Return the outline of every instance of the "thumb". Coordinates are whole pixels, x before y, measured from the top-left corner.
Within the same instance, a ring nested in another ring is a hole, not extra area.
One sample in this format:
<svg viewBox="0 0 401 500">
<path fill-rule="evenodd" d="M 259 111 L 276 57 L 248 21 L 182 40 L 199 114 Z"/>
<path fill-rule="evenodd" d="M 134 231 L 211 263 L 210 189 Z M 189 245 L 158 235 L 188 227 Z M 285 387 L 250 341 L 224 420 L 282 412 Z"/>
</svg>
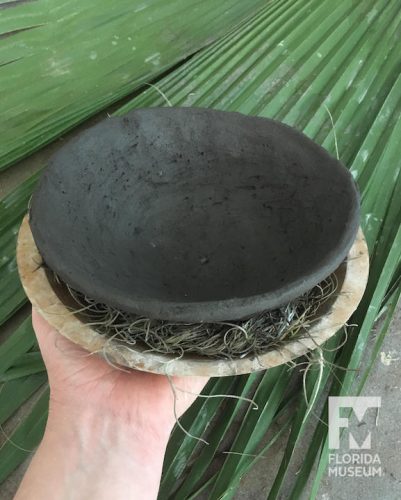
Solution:
<svg viewBox="0 0 401 500">
<path fill-rule="evenodd" d="M 60 369 L 65 363 L 68 363 L 68 357 L 65 355 L 83 353 L 81 348 L 64 337 L 42 317 L 38 311 L 33 306 L 32 311 L 32 324 L 39 344 L 40 350 L 46 366 L 48 370 L 52 370 L 56 367 Z"/>
</svg>

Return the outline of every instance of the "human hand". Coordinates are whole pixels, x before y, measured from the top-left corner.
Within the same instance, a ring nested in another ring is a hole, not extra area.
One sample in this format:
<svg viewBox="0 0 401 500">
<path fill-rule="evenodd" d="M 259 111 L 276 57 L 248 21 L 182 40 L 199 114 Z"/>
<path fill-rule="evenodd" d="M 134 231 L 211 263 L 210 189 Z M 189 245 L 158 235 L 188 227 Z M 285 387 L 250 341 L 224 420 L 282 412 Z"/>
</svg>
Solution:
<svg viewBox="0 0 401 500">
<path fill-rule="evenodd" d="M 72 499 L 142 499 L 155 499 L 157 496 L 164 454 L 170 432 L 175 422 L 173 407 L 174 401 L 173 392 L 167 377 L 133 370 L 124 371 L 112 366 L 99 356 L 88 353 L 62 336 L 33 309 L 32 321 L 49 377 L 50 393 L 49 415 L 43 440 L 29 467 L 15 498 L 19 500 L 41 500 L 65 498 Z M 172 382 L 176 387 L 188 392 L 177 391 L 176 412 L 179 417 L 192 403 L 207 381 L 201 377 L 172 377 Z"/>
<path fill-rule="evenodd" d="M 170 432 L 175 422 L 173 405 L 174 397 L 170 383 L 166 376 L 133 370 L 120 369 L 109 364 L 98 355 L 89 353 L 59 334 L 34 308 L 32 314 L 33 325 L 48 372 L 51 394 L 51 411 L 67 410 L 74 413 L 82 412 L 92 408 L 99 412 L 109 413 L 119 420 L 133 421 L 145 431 L 153 434 Z M 208 379 L 204 377 L 171 377 L 172 384 L 182 390 L 176 391 L 176 415 L 180 417 L 196 398 L 193 394 L 200 393 Z"/>
</svg>

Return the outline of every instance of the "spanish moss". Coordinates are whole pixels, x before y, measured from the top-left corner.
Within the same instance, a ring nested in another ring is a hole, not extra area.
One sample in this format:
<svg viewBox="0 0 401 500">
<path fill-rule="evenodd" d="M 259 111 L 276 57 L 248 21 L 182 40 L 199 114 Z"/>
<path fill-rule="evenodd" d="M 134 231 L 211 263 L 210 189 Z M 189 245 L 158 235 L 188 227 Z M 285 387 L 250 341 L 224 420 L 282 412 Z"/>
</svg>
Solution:
<svg viewBox="0 0 401 500">
<path fill-rule="evenodd" d="M 76 312 L 82 320 L 100 334 L 131 347 L 140 348 L 147 352 L 174 355 L 194 354 L 213 359 L 239 359 L 248 356 L 258 356 L 286 341 L 305 337 L 309 328 L 319 317 L 319 309 L 336 292 L 338 285 L 335 274 L 331 275 L 309 291 L 290 303 L 277 309 L 260 313 L 243 320 L 206 323 L 182 323 L 152 319 L 125 312 L 111 306 L 98 302 L 71 288 L 53 273 L 56 281 L 66 288 L 76 303 Z"/>
</svg>

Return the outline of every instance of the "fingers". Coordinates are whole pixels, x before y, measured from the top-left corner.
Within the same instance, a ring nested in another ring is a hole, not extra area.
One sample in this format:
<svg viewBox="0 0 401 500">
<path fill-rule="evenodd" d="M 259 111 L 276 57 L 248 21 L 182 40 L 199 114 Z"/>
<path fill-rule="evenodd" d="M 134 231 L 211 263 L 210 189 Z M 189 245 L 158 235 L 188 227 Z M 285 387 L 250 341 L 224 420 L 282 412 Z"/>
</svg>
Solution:
<svg viewBox="0 0 401 500">
<path fill-rule="evenodd" d="M 196 397 L 200 394 L 209 379 L 208 377 L 192 376 L 187 376 L 185 377 L 174 377 L 173 380 L 175 396 L 177 401 L 177 413 L 180 417 L 191 405 L 195 401 Z"/>
<path fill-rule="evenodd" d="M 52 351 L 56 341 L 57 331 L 37 312 L 35 308 L 32 307 L 32 323 L 39 345 L 42 354 L 45 360 L 46 361 Z"/>
<path fill-rule="evenodd" d="M 186 392 L 190 394 L 197 395 L 202 391 L 209 379 L 208 377 L 194 376 L 188 376 L 184 377 L 174 377 L 174 382 L 177 386 L 181 392 Z"/>
</svg>

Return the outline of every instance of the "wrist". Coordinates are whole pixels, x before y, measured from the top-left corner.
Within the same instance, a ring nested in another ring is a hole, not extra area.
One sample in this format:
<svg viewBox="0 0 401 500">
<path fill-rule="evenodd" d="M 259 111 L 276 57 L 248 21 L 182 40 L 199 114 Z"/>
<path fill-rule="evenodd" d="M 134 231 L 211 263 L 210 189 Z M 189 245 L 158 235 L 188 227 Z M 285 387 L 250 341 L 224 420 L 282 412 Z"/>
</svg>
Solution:
<svg viewBox="0 0 401 500">
<path fill-rule="evenodd" d="M 51 402 L 48 420 L 44 437 L 30 467 L 31 478 L 26 479 L 26 485 L 34 484 L 39 496 L 31 497 L 22 483 L 21 496 L 16 498 L 95 498 L 99 500 L 112 498 L 116 500 L 125 499 L 156 499 L 165 451 L 168 439 L 168 432 L 163 432 L 156 435 L 144 430 L 133 421 L 129 422 L 109 412 L 96 411 L 90 408 L 68 408 Z"/>
<path fill-rule="evenodd" d="M 141 416 L 130 413 L 122 414 L 107 407 L 94 407 L 86 405 L 79 406 L 63 404 L 50 399 L 49 412 L 45 435 L 56 434 L 59 438 L 61 434 L 80 443 L 82 449 L 92 449 L 98 446 L 107 446 L 111 448 L 130 448 L 134 445 L 136 449 L 142 449 L 143 453 L 152 452 L 164 453 L 172 427 L 167 423 L 157 428 L 153 428 L 149 423 L 139 418 Z"/>
</svg>

